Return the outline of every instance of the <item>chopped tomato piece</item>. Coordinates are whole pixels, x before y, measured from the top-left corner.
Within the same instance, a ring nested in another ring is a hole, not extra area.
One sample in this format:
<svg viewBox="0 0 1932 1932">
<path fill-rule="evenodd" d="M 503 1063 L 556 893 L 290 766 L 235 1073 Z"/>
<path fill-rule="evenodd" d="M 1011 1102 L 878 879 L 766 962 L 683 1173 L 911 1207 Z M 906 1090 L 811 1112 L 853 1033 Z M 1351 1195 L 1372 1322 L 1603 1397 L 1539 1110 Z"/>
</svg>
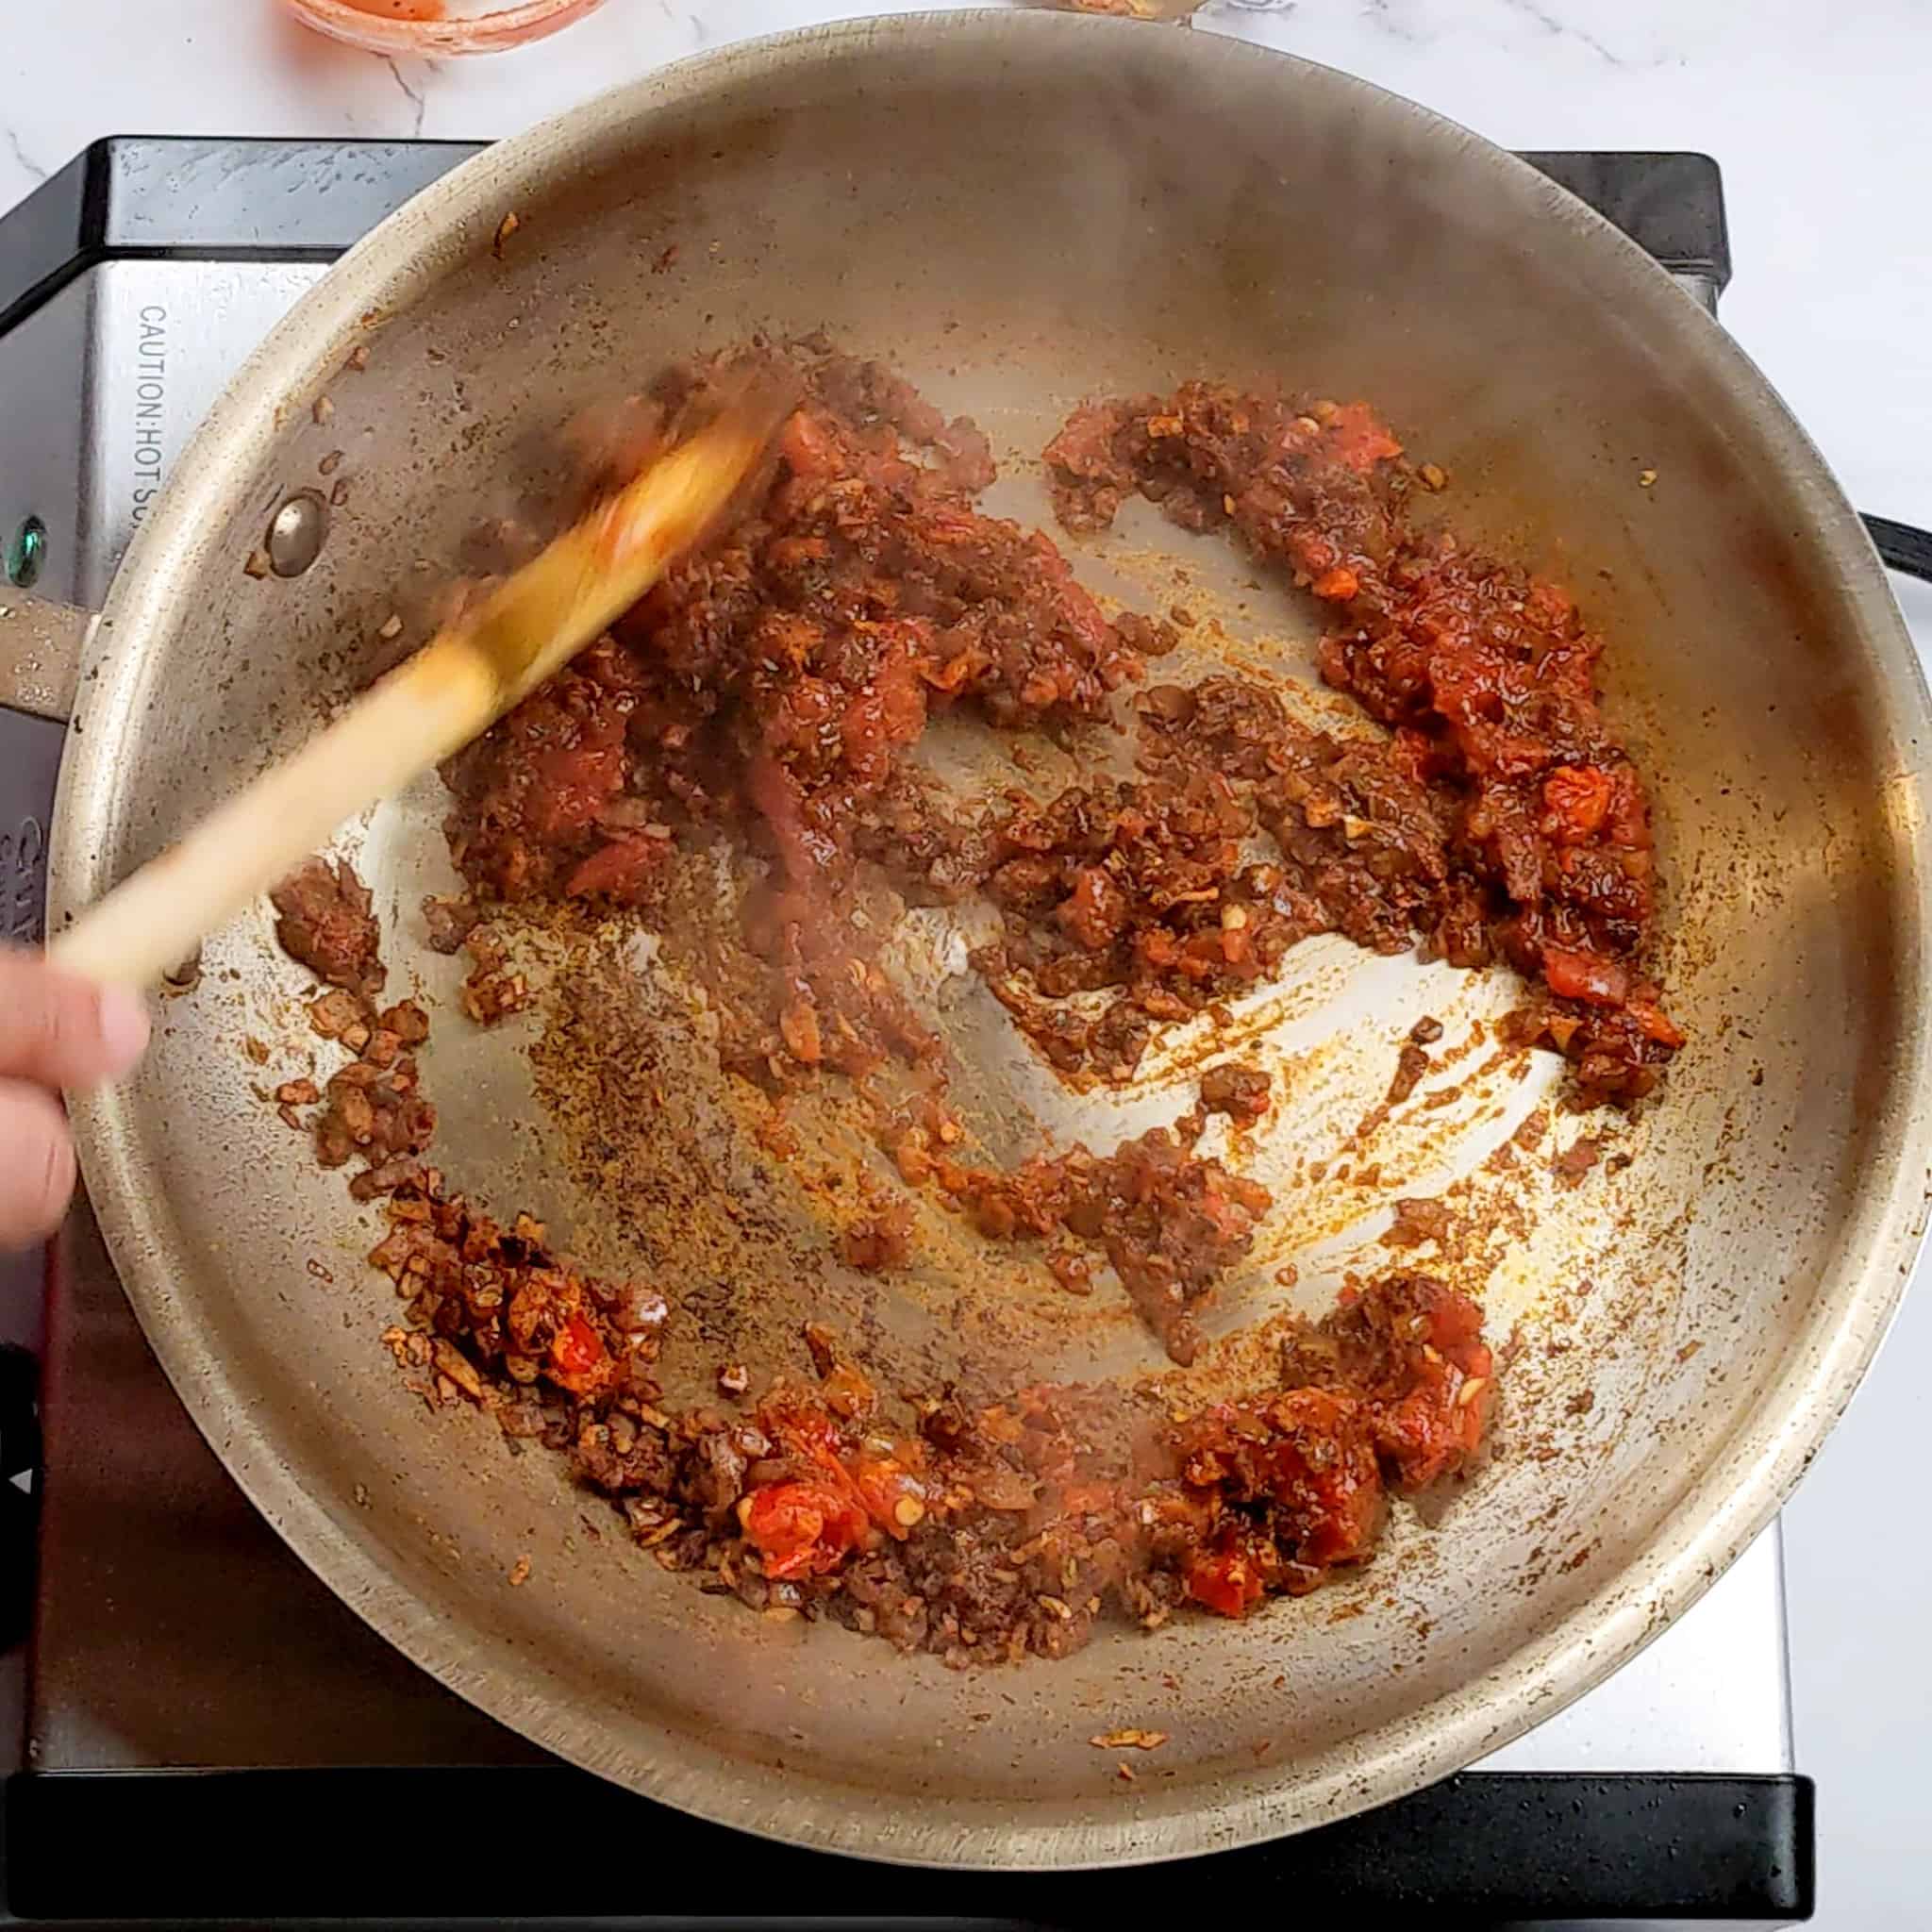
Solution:
<svg viewBox="0 0 1932 1932">
<path fill-rule="evenodd" d="M 1102 952 L 1111 945 L 1129 917 L 1132 908 L 1117 883 L 1101 866 L 1081 867 L 1074 874 L 1073 890 L 1055 911 L 1055 919 L 1079 945 L 1091 952 Z"/>
<path fill-rule="evenodd" d="M 927 1513 L 923 1484 L 894 1459 L 860 1457 L 852 1479 L 871 1519 L 896 1540 L 903 1541 Z"/>
<path fill-rule="evenodd" d="M 1630 1001 L 1628 1010 L 1645 1035 L 1661 1045 L 1674 1051 L 1684 1044 L 1686 1036 L 1651 1000 L 1634 998 Z"/>
<path fill-rule="evenodd" d="M 575 1395 L 591 1393 L 607 1377 L 611 1366 L 608 1350 L 594 1327 L 580 1314 L 572 1314 L 559 1326 L 550 1345 L 550 1378 Z"/>
<path fill-rule="evenodd" d="M 1623 1007 L 1629 996 L 1629 974 L 1622 964 L 1594 954 L 1553 946 L 1543 948 L 1542 969 L 1551 991 L 1561 996 L 1607 1007 Z"/>
<path fill-rule="evenodd" d="M 1615 789 L 1609 774 L 1596 767 L 1559 766 L 1545 778 L 1542 788 L 1545 813 L 1541 828 L 1545 834 L 1572 845 L 1584 843 L 1599 833 L 1610 809 Z"/>
<path fill-rule="evenodd" d="M 563 887 L 567 897 L 604 897 L 622 903 L 633 903 L 658 874 L 671 848 L 669 840 L 641 832 L 611 839 L 579 862 L 572 872 Z"/>
<path fill-rule="evenodd" d="M 778 438 L 778 448 L 789 468 L 801 478 L 814 479 L 837 474 L 844 461 L 840 438 L 829 420 L 817 411 L 800 408 L 788 419 Z"/>
<path fill-rule="evenodd" d="M 1264 1418 L 1277 1439 L 1268 1444 L 1262 1461 L 1268 1492 L 1283 1522 L 1291 1528 L 1296 1554 L 1306 1562 L 1326 1566 L 1359 1559 L 1373 1544 L 1382 1513 L 1383 1487 L 1374 1456 L 1367 1441 L 1363 1411 L 1350 1395 L 1308 1387 L 1285 1393 L 1268 1406 Z"/>
<path fill-rule="evenodd" d="M 1441 1289 L 1429 1311 L 1429 1339 L 1431 1345 L 1456 1362 L 1465 1374 L 1487 1375 L 1491 1371 L 1492 1354 L 1481 1339 L 1483 1317 L 1481 1308 L 1466 1295 L 1447 1289 Z"/>
<path fill-rule="evenodd" d="M 837 1425 L 829 1414 L 810 1404 L 790 1399 L 765 1405 L 759 1422 L 795 1462 L 809 1466 L 815 1474 L 802 1481 L 824 1505 L 827 1524 L 839 1526 L 841 1551 L 869 1541 L 871 1518 L 900 1540 L 924 1517 L 924 1488 L 900 1458 L 875 1456 L 860 1457 L 853 1469 L 842 1459 Z M 872 1406 L 874 1391 L 858 1372 L 841 1366 L 833 1370 L 823 1385 L 855 1415 L 863 1415 Z"/>
<path fill-rule="evenodd" d="M 1350 468 L 1365 474 L 1377 463 L 1402 455 L 1402 445 L 1378 420 L 1366 403 L 1355 402 L 1341 406 L 1325 425 L 1326 438 L 1336 457 Z"/>
<path fill-rule="evenodd" d="M 1480 1443 L 1489 1410 L 1490 1384 L 1488 1376 L 1464 1376 L 1444 1365 L 1424 1374 L 1407 1395 L 1379 1412 L 1377 1444 L 1392 1464 L 1400 1488 L 1407 1491 L 1424 1488 L 1465 1462 Z"/>
<path fill-rule="evenodd" d="M 1264 1583 L 1257 1565 L 1244 1550 L 1230 1546 L 1199 1553 L 1190 1560 L 1184 1576 L 1188 1595 L 1222 1615 L 1239 1619 L 1264 1594 Z"/>
<path fill-rule="evenodd" d="M 760 1411 L 760 1421 L 790 1455 L 842 1470 L 837 1455 L 838 1441 L 836 1425 L 825 1411 L 791 1394 L 783 1399 L 768 1403 Z"/>
<path fill-rule="evenodd" d="M 532 759 L 535 782 L 529 789 L 523 808 L 530 829 L 542 839 L 569 836 L 586 827 L 624 787 L 628 760 L 623 739 L 624 715 L 615 706 L 608 706 L 612 716 L 592 719 L 576 743 L 538 753 Z"/>
<path fill-rule="evenodd" d="M 1479 1446 L 1491 1407 L 1494 1356 L 1481 1338 L 1481 1312 L 1473 1300 L 1437 1285 L 1433 1300 L 1425 1307 L 1427 1344 L 1411 1357 L 1409 1387 L 1395 1401 L 1379 1406 L 1376 1420 L 1377 1448 L 1393 1468 L 1392 1478 L 1404 1491 L 1423 1488 L 1460 1466 Z"/>
<path fill-rule="evenodd" d="M 1335 567 L 1341 554 L 1332 541 L 1311 529 L 1295 529 L 1288 537 L 1286 547 L 1288 558 L 1311 579 L 1317 579 Z"/>
<path fill-rule="evenodd" d="M 771 1484 L 741 1499 L 739 1506 L 740 1524 L 746 1538 L 759 1552 L 767 1577 L 777 1579 L 830 1572 L 856 1547 L 865 1533 L 864 1516 L 848 1498 L 828 1485 L 807 1479 Z"/>
</svg>

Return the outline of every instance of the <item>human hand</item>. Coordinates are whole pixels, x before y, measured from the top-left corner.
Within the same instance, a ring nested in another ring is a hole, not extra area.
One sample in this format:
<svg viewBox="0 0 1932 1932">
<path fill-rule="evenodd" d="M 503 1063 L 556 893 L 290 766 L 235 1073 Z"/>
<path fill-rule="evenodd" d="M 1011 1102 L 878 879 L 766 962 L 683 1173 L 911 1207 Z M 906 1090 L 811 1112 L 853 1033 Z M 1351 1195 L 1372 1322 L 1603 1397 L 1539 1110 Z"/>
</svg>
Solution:
<svg viewBox="0 0 1932 1932">
<path fill-rule="evenodd" d="M 50 968 L 39 950 L 0 946 L 0 1249 L 24 1247 L 42 1239 L 58 1227 L 75 1186 L 75 1155 L 58 1090 L 86 1088 L 121 1076 L 138 1061 L 151 1031 L 148 1014 L 139 996 L 123 989 L 105 989 Z"/>
</svg>

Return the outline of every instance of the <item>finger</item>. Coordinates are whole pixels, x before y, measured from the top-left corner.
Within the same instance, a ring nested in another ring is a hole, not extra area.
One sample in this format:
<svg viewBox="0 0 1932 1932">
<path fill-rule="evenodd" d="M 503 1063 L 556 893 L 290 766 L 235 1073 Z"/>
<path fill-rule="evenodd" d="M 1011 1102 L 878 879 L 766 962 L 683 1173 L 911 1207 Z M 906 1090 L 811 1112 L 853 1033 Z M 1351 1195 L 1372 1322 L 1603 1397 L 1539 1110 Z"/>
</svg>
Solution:
<svg viewBox="0 0 1932 1932">
<path fill-rule="evenodd" d="M 124 988 L 101 988 L 83 978 L 51 970 L 38 952 L 11 947 L 0 949 L 0 1078 L 28 1080 L 46 1086 L 85 1088 L 120 1076 L 131 1068 L 147 1043 L 150 1022 L 141 996 Z"/>
<path fill-rule="evenodd" d="M 45 1090 L 17 1082 L 0 1082 L 0 1249 L 23 1248 L 47 1237 L 59 1224 L 75 1187 L 75 1158 L 65 1117 L 57 1099 Z"/>
</svg>

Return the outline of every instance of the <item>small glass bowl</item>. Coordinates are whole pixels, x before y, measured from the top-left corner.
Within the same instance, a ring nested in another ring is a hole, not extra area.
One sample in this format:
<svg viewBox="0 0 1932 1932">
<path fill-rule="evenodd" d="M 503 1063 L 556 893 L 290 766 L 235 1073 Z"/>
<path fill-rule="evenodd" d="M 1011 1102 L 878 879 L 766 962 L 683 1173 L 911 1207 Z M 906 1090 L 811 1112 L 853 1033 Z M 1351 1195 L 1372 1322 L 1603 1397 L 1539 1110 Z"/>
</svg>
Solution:
<svg viewBox="0 0 1932 1932">
<path fill-rule="evenodd" d="M 604 0 L 283 0 L 291 13 L 304 25 L 329 37 L 381 55 L 431 58 L 503 52 L 555 33 L 591 13 Z"/>
</svg>

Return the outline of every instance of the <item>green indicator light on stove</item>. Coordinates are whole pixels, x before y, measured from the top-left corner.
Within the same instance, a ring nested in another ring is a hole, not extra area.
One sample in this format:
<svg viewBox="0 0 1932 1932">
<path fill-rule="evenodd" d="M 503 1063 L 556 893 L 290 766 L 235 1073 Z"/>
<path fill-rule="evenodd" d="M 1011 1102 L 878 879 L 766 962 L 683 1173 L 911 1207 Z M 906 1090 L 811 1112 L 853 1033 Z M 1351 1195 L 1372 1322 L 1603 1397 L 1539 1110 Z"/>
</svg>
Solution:
<svg viewBox="0 0 1932 1932">
<path fill-rule="evenodd" d="M 29 515 L 21 523 L 8 544 L 5 565 L 7 579 L 10 584 L 23 589 L 30 588 L 40 576 L 44 560 L 47 543 L 47 534 L 43 523 L 36 516 Z"/>
</svg>

